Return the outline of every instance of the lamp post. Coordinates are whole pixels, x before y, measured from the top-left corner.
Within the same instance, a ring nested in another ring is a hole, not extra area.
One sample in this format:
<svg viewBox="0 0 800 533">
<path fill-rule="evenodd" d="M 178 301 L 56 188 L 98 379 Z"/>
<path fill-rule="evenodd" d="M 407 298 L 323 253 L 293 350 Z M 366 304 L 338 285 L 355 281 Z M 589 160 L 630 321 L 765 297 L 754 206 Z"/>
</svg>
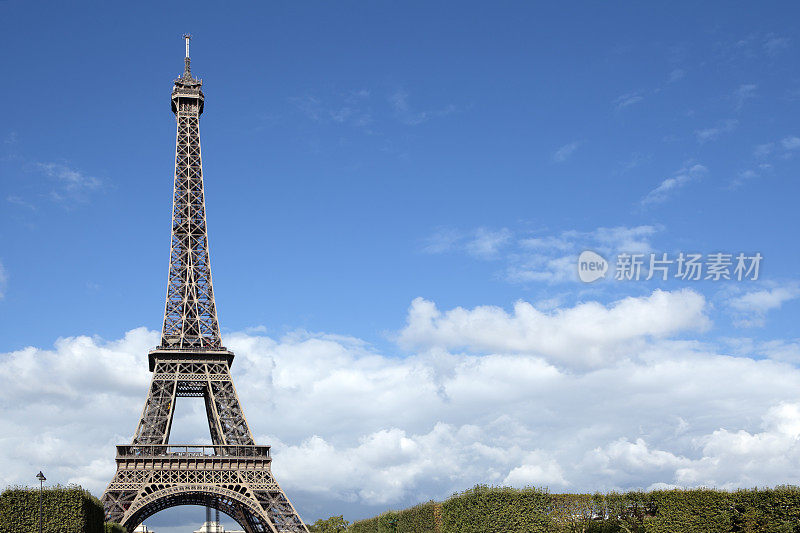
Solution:
<svg viewBox="0 0 800 533">
<path fill-rule="evenodd" d="M 47 479 L 40 470 L 36 477 L 40 482 L 39 506 L 39 533 L 42 533 L 42 500 L 43 482 Z"/>
</svg>

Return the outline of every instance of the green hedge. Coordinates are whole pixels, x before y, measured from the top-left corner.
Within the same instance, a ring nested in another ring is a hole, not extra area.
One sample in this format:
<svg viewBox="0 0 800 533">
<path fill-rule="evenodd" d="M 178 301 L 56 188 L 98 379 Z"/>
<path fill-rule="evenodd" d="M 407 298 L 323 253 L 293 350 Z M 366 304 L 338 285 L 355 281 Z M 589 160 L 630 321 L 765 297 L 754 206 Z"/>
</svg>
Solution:
<svg viewBox="0 0 800 533">
<path fill-rule="evenodd" d="M 484 486 L 477 486 L 442 502 L 442 532 L 477 533 L 509 533 L 516 532 L 537 533 L 550 531 L 552 521 L 548 514 L 550 498 L 547 492 L 536 489 L 519 490 L 510 488 L 492 488 Z"/>
<path fill-rule="evenodd" d="M 758 532 L 764 531 L 775 532 L 793 532 L 800 531 L 800 487 L 782 486 L 771 490 L 741 490 L 736 493 L 732 523 L 733 531 Z"/>
<path fill-rule="evenodd" d="M 396 512 L 390 511 L 385 513 L 384 513 L 378 517 L 377 533 L 395 533 L 397 530 L 397 525 L 398 517 Z"/>
<path fill-rule="evenodd" d="M 77 486 L 62 487 L 57 486 L 42 490 L 42 521 L 44 533 L 105 533 L 103 508 L 99 500 L 88 492 Z M 39 488 L 9 488 L 0 494 L 0 533 L 18 533 L 39 532 Z"/>
<path fill-rule="evenodd" d="M 771 489 L 740 490 L 733 492 L 707 489 L 675 490 L 598 494 L 550 494 L 544 490 L 499 488 L 478 486 L 439 503 L 431 502 L 397 512 L 391 512 L 354 523 L 347 531 L 355 533 L 652 533 L 800 533 L 800 487 L 782 486 Z"/>
<path fill-rule="evenodd" d="M 433 501 L 427 503 L 421 504 L 402 511 L 397 512 L 397 533 L 439 533 L 441 530 L 441 507 Z"/>
<path fill-rule="evenodd" d="M 354 522 L 348 527 L 348 532 L 357 533 L 378 533 L 378 525 L 379 517 L 374 517 L 372 518 Z"/>
<path fill-rule="evenodd" d="M 107 522 L 105 525 L 105 533 L 128 533 L 120 524 L 111 522 Z"/>
<path fill-rule="evenodd" d="M 319 519 L 313 524 L 308 524 L 307 526 L 310 533 L 340 533 L 348 531 L 349 522 L 344 519 L 342 514 L 337 516 L 332 516 L 327 519 Z"/>
<path fill-rule="evenodd" d="M 646 533 L 669 533 L 687 531 L 702 531 L 706 533 L 721 533 L 731 531 L 736 493 L 706 489 L 682 490 L 654 491 L 648 495 L 655 508 L 655 515 L 644 522 Z"/>
</svg>

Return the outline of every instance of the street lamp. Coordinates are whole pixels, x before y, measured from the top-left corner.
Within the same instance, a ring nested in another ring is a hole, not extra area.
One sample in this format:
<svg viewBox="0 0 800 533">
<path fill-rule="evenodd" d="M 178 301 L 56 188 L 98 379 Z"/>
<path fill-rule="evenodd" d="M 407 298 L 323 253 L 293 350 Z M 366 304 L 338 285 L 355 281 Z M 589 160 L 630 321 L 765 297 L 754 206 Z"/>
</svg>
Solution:
<svg viewBox="0 0 800 533">
<path fill-rule="evenodd" d="M 42 533 L 42 500 L 43 482 L 47 479 L 40 470 L 36 477 L 40 482 L 39 506 L 39 533 Z"/>
</svg>

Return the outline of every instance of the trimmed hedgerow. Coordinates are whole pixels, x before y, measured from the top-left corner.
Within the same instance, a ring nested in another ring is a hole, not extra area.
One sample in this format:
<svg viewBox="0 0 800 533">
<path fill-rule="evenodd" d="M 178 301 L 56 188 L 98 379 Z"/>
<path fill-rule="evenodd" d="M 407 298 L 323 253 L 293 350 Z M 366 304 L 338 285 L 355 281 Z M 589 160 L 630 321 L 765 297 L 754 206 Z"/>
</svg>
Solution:
<svg viewBox="0 0 800 533">
<path fill-rule="evenodd" d="M 384 513 L 378 517 L 378 526 L 377 533 L 396 533 L 397 529 L 397 512 L 389 511 Z"/>
<path fill-rule="evenodd" d="M 780 486 L 773 489 L 751 490 L 739 490 L 735 494 L 732 524 L 733 531 L 752 532 L 793 532 L 800 531 L 800 488 L 792 486 Z"/>
<path fill-rule="evenodd" d="M 518 532 L 535 533 L 551 531 L 552 520 L 547 514 L 551 496 L 547 492 L 536 489 L 519 490 L 510 488 L 495 488 L 484 486 L 477 486 L 454 496 L 442 503 L 442 533 L 507 533 Z"/>
<path fill-rule="evenodd" d="M 431 501 L 427 503 L 420 504 L 405 510 L 397 512 L 397 533 L 441 533 L 440 513 L 437 513 L 437 503 Z"/>
<path fill-rule="evenodd" d="M 536 489 L 521 489 L 477 487 L 453 496 L 441 504 L 430 502 L 403 511 L 386 513 L 378 517 L 354 523 L 348 531 L 355 533 L 655 533 L 800 533 L 800 487 L 782 486 L 772 489 L 754 489 L 731 492 L 707 489 L 640 491 L 600 494 L 552 494 Z"/>
<path fill-rule="evenodd" d="M 562 531 L 566 533 L 583 533 L 592 525 L 595 518 L 599 516 L 605 516 L 605 506 L 602 499 L 598 500 L 595 495 L 583 494 L 550 494 L 545 512 L 552 522 L 549 530 L 556 531 Z"/>
<path fill-rule="evenodd" d="M 644 531 L 648 533 L 669 533 L 695 531 L 702 531 L 706 533 L 721 533 L 731 531 L 734 506 L 735 493 L 708 489 L 695 489 L 693 490 L 678 490 L 654 491 L 648 494 L 655 509 L 655 516 L 648 518 L 644 523 Z"/>
<path fill-rule="evenodd" d="M 348 530 L 349 533 L 378 533 L 378 527 L 379 517 L 375 517 L 367 519 L 353 522 L 349 527 Z"/>
<path fill-rule="evenodd" d="M 107 522 L 105 525 L 105 533 L 127 533 L 127 530 L 123 528 L 120 524 L 111 522 Z"/>
<path fill-rule="evenodd" d="M 388 511 L 376 517 L 359 521 L 353 522 L 350 526 L 347 531 L 351 533 L 397 533 L 398 512 Z"/>
<path fill-rule="evenodd" d="M 87 491 L 77 486 L 62 487 L 58 486 L 42 490 L 42 533 L 105 533 L 103 507 L 99 500 Z M 9 488 L 0 494 L 0 533 L 14 533 L 39 531 L 39 488 Z"/>
</svg>

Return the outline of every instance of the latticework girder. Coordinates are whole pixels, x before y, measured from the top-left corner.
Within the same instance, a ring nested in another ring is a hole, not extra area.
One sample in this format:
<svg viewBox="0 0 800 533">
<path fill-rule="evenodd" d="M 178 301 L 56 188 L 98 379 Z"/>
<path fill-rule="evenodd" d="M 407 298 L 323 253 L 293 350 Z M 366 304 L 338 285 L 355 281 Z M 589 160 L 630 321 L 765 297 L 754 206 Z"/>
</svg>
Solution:
<svg viewBox="0 0 800 533">
<path fill-rule="evenodd" d="M 170 264 L 161 347 L 165 349 L 206 348 L 220 347 L 221 343 L 212 283 L 206 222 L 202 166 L 199 131 L 199 118 L 203 109 L 204 96 L 200 88 L 202 83 L 189 74 L 187 62 L 187 72 L 176 80 L 172 96 L 172 106 L 176 116 L 177 124 Z"/>
<path fill-rule="evenodd" d="M 272 475 L 269 447 L 255 445 L 229 371 L 234 355 L 222 346 L 213 292 L 208 248 L 199 134 L 199 118 L 203 110 L 202 82 L 190 75 L 187 40 L 187 54 L 184 74 L 176 80 L 172 95 L 172 108 L 177 120 L 177 130 L 170 263 L 162 338 L 159 347 L 149 354 L 150 368 L 153 373 L 147 399 L 131 445 L 117 446 L 117 472 L 102 497 L 107 520 L 119 522 L 130 532 L 146 518 L 163 509 L 179 505 L 200 505 L 217 509 L 231 516 L 249 533 L 309 533 L 298 514 Z M 204 398 L 212 446 L 173 446 L 169 440 L 176 399 L 184 395 Z"/>
<path fill-rule="evenodd" d="M 247 530 L 253 532 L 276 532 L 307 533 L 306 528 L 271 473 L 270 466 L 269 447 L 249 445 L 229 446 L 133 446 L 117 446 L 117 471 L 103 497 L 107 519 L 119 522 L 130 531 L 148 517 L 163 509 L 178 505 L 203 505 L 221 510 L 236 520 Z"/>
</svg>

